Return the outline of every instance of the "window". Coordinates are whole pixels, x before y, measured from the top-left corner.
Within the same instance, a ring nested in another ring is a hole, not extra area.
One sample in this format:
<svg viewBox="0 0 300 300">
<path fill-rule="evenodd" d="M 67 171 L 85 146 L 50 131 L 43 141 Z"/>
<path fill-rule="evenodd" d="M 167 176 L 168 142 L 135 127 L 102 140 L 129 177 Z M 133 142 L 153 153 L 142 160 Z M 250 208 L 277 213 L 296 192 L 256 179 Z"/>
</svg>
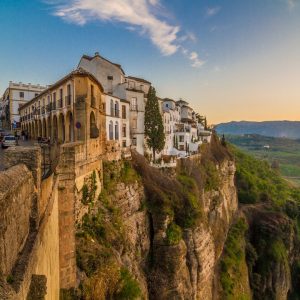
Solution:
<svg viewBox="0 0 300 300">
<path fill-rule="evenodd" d="M 179 138 L 179 142 L 184 142 L 184 135 L 180 135 Z"/>
<path fill-rule="evenodd" d="M 110 121 L 109 126 L 109 140 L 113 140 L 113 134 L 114 136 L 113 131 L 113 123 L 114 122 Z"/>
<path fill-rule="evenodd" d="M 24 92 L 19 92 L 19 94 L 20 98 L 24 98 Z"/>
<path fill-rule="evenodd" d="M 110 105 L 110 115 L 113 116 L 114 116 L 114 103 L 112 99 L 111 98 Z"/>
<path fill-rule="evenodd" d="M 128 83 L 129 89 L 134 89 L 134 82 L 133 81 L 129 81 L 129 85 Z"/>
<path fill-rule="evenodd" d="M 56 108 L 56 92 L 53 93 L 53 97 L 52 100 L 53 98 L 52 104 L 54 111 Z"/>
<path fill-rule="evenodd" d="M 67 90 L 66 103 L 67 105 L 71 105 L 71 84 L 68 84 L 67 86 Z"/>
<path fill-rule="evenodd" d="M 144 86 L 142 85 L 140 85 L 140 90 L 143 91 Z"/>
<path fill-rule="evenodd" d="M 94 112 L 91 112 L 90 117 L 90 138 L 98 138 L 99 136 L 99 129 L 97 127 L 96 123 L 95 116 Z"/>
<path fill-rule="evenodd" d="M 126 106 L 124 105 L 122 105 L 122 119 L 126 119 Z"/>
<path fill-rule="evenodd" d="M 108 76 L 107 77 L 108 80 L 113 80 L 113 76 L 110 75 Z"/>
<path fill-rule="evenodd" d="M 39 94 L 40 93 L 35 93 L 35 97 L 37 97 Z"/>
<path fill-rule="evenodd" d="M 135 146 L 137 145 L 137 139 L 134 137 L 132 140 L 132 145 Z"/>
<path fill-rule="evenodd" d="M 60 108 L 63 107 L 63 90 L 61 87 L 60 92 L 59 106 Z"/>
<path fill-rule="evenodd" d="M 94 96 L 94 87 L 95 86 L 91 85 L 91 106 L 94 107 L 96 106 L 96 100 Z"/>
<path fill-rule="evenodd" d="M 95 86 L 91 85 L 91 95 L 93 98 L 94 94 L 94 87 Z"/>
<path fill-rule="evenodd" d="M 126 124 L 123 124 L 122 129 L 122 137 L 126 137 Z"/>
<path fill-rule="evenodd" d="M 119 125 L 117 121 L 115 124 L 115 140 L 118 140 L 119 138 Z"/>
<path fill-rule="evenodd" d="M 118 117 L 119 117 L 119 104 L 117 100 L 115 103 L 115 116 Z"/>
<path fill-rule="evenodd" d="M 184 145 L 180 145 L 179 148 L 180 151 L 184 151 L 185 149 L 184 150 Z"/>
<path fill-rule="evenodd" d="M 123 148 L 127 146 L 126 144 L 126 140 L 123 140 L 122 142 L 122 146 Z"/>
<path fill-rule="evenodd" d="M 137 110 L 137 98 L 136 97 L 132 97 L 131 102 L 131 110 Z"/>
<path fill-rule="evenodd" d="M 138 119 L 134 118 L 132 120 L 132 128 L 135 129 L 137 128 L 137 120 Z"/>
</svg>

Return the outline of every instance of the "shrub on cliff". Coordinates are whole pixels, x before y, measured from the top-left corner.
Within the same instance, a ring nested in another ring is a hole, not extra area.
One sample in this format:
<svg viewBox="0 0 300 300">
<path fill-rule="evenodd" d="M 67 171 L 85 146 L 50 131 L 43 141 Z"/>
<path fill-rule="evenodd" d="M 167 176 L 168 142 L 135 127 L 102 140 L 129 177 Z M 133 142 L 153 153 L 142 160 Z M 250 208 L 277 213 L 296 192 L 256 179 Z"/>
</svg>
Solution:
<svg viewBox="0 0 300 300">
<path fill-rule="evenodd" d="M 228 233 L 227 239 L 225 244 L 224 249 L 223 255 L 221 259 L 221 265 L 220 280 L 222 288 L 223 300 L 232 299 L 244 299 L 245 295 L 242 294 L 235 298 L 233 296 L 237 293 L 240 283 L 239 281 L 241 277 L 243 271 L 243 263 L 245 266 L 245 233 L 247 229 L 247 225 L 244 219 L 240 218 L 235 224 L 233 224 Z"/>
<path fill-rule="evenodd" d="M 176 224 L 175 223 L 171 223 L 168 227 L 166 232 L 166 236 L 168 244 L 171 245 L 175 245 L 179 243 L 182 238 L 182 231 L 180 227 Z"/>
</svg>

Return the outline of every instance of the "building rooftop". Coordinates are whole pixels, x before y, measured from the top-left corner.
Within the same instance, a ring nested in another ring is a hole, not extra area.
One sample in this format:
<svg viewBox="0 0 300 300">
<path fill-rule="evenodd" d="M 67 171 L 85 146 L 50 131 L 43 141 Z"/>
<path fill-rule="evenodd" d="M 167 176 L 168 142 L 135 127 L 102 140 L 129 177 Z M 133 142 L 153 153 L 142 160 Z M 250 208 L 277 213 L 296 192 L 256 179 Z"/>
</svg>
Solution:
<svg viewBox="0 0 300 300">
<path fill-rule="evenodd" d="M 145 83 L 150 84 L 152 83 L 142 78 L 130 76 L 127 76 L 126 78 L 134 80 Z"/>
<path fill-rule="evenodd" d="M 63 82 L 67 80 L 71 77 L 77 75 L 83 75 L 87 76 L 91 78 L 100 86 L 102 91 L 103 91 L 103 88 L 101 84 L 93 75 L 82 68 L 77 68 L 77 69 L 71 72 L 50 86 L 46 89 L 42 91 L 39 95 L 35 97 L 31 100 L 22 105 L 22 108 L 29 106 L 32 103 L 38 98 L 46 94 L 51 90 L 62 84 Z"/>
<path fill-rule="evenodd" d="M 90 61 L 98 57 L 99 58 L 100 58 L 108 62 L 109 63 L 114 65 L 120 69 L 125 76 L 125 73 L 120 64 L 114 63 L 100 55 L 99 52 L 96 52 L 94 56 L 84 55 L 81 57 Z"/>
</svg>

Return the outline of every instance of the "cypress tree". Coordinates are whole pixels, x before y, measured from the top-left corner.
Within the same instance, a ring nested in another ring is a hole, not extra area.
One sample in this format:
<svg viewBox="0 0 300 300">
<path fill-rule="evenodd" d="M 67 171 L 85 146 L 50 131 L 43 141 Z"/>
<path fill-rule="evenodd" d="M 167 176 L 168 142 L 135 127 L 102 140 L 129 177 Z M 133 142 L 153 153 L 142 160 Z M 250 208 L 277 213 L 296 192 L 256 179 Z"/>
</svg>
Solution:
<svg viewBox="0 0 300 300">
<path fill-rule="evenodd" d="M 145 108 L 145 134 L 147 146 L 152 149 L 153 157 L 154 162 L 155 160 L 155 153 L 159 153 L 163 150 L 165 143 L 165 138 L 163 122 L 162 116 L 159 109 L 159 104 L 158 100 L 156 96 L 156 90 L 151 86 L 148 93 L 148 97 Z"/>
</svg>

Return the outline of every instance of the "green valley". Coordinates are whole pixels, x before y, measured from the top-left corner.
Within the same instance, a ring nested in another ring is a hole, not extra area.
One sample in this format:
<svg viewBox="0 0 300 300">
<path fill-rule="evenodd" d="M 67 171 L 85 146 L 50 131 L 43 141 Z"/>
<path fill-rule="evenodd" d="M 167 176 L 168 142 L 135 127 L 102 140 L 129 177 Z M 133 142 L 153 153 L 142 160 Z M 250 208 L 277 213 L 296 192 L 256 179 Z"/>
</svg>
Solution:
<svg viewBox="0 0 300 300">
<path fill-rule="evenodd" d="M 226 140 L 231 143 L 250 154 L 254 155 L 258 159 L 266 160 L 274 169 L 278 169 L 282 175 L 296 186 L 300 186 L 300 139 L 297 140 L 285 138 L 268 137 L 254 134 L 246 134 L 242 135 L 226 135 Z"/>
</svg>

